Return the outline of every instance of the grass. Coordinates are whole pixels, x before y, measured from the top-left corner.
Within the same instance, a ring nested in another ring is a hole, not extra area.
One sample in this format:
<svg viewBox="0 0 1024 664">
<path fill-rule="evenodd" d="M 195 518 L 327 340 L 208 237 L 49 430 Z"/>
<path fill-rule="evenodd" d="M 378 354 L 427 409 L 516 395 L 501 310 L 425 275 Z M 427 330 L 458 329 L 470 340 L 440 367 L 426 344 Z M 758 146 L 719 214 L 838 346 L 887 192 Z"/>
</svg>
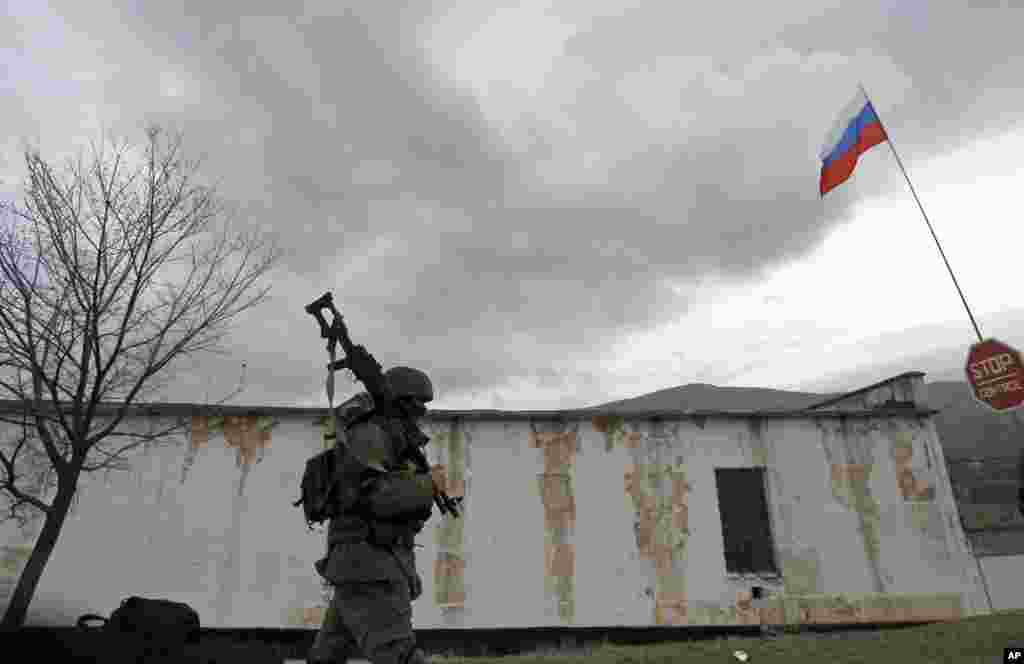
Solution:
<svg viewBox="0 0 1024 664">
<path fill-rule="evenodd" d="M 639 646 L 602 645 L 570 652 L 544 652 L 502 657 L 432 657 L 443 664 L 664 664 L 686 662 L 713 662 L 741 664 L 734 651 L 743 651 L 748 655 L 745 664 L 893 664 L 946 662 L 960 664 L 992 664 L 1002 661 L 1003 647 L 1024 645 L 1024 610 L 1014 610 L 948 623 L 888 630 L 838 633 L 789 633 L 770 638 L 734 637 L 712 640 Z"/>
</svg>

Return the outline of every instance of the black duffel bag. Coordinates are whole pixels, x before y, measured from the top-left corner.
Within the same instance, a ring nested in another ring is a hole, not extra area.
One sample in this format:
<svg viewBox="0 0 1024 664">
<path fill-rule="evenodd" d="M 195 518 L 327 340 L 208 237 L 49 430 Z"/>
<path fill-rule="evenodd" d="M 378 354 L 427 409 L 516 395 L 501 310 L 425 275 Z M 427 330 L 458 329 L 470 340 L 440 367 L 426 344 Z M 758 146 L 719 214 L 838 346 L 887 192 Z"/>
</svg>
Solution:
<svg viewBox="0 0 1024 664">
<path fill-rule="evenodd" d="M 94 614 L 82 615 L 77 622 L 78 628 L 85 631 L 95 631 L 87 624 L 91 621 L 100 621 L 103 635 L 102 649 L 114 660 L 136 661 L 137 657 L 172 656 L 182 655 L 187 644 L 199 642 L 200 624 L 198 613 L 187 604 L 161 599 L 150 599 L 133 596 L 122 601 L 121 605 L 107 618 Z"/>
</svg>

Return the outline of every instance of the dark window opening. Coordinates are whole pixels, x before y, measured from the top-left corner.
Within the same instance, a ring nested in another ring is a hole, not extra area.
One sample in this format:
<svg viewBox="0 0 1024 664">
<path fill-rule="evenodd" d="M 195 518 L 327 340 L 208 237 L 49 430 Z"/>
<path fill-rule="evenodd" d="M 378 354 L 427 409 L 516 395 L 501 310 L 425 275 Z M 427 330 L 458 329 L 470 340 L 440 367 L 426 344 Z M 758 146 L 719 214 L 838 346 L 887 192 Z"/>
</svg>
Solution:
<svg viewBox="0 0 1024 664">
<path fill-rule="evenodd" d="M 778 574 L 770 526 L 770 520 L 765 492 L 764 468 L 731 468 L 727 469 L 715 469 L 715 474 L 723 532 L 724 550 L 727 573 L 760 573 Z"/>
</svg>

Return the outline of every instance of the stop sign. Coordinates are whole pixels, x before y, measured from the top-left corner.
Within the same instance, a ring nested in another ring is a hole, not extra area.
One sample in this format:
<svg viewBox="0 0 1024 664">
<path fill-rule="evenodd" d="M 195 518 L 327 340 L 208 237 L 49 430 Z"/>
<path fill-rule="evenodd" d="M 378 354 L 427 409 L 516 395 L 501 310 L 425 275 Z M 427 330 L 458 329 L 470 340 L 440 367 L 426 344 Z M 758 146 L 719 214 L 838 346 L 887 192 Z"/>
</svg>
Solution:
<svg viewBox="0 0 1024 664">
<path fill-rule="evenodd" d="M 997 412 L 1012 410 L 1024 403 L 1024 363 L 1019 352 L 1009 345 L 991 338 L 970 346 L 965 369 L 975 398 Z"/>
</svg>

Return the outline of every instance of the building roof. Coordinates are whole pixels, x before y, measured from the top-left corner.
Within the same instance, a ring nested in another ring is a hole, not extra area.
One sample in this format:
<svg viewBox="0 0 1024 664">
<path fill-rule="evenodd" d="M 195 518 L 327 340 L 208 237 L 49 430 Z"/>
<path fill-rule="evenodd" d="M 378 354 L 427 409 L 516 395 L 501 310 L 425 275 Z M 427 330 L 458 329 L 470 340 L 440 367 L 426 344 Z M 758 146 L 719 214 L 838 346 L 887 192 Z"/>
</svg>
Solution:
<svg viewBox="0 0 1024 664">
<path fill-rule="evenodd" d="M 909 378 L 922 378 L 925 376 L 924 372 L 906 372 L 883 380 L 871 385 L 843 394 L 831 397 L 819 402 L 813 403 L 805 407 L 807 410 L 818 409 L 838 403 L 880 388 L 899 380 Z"/>
<path fill-rule="evenodd" d="M 654 410 L 674 410 L 689 411 L 698 410 L 741 411 L 745 412 L 767 410 L 780 411 L 801 409 L 812 403 L 822 400 L 825 395 L 755 387 L 722 387 L 709 384 L 693 383 L 664 389 L 638 396 L 602 404 L 593 408 L 612 409 L 618 412 L 640 412 Z"/>
<path fill-rule="evenodd" d="M 920 404 L 895 404 L 860 410 L 825 408 L 830 405 L 901 379 L 923 376 L 921 372 L 909 372 L 840 396 L 831 396 L 826 401 L 814 402 L 809 397 L 819 398 L 823 396 L 754 388 L 720 388 L 700 384 L 702 397 L 670 405 L 671 399 L 693 385 L 665 390 L 635 398 L 588 408 L 545 410 L 428 410 L 427 419 L 494 420 L 560 420 L 602 417 L 618 417 L 631 419 L 728 418 L 766 418 L 770 419 L 876 417 L 880 416 L 923 417 L 932 416 L 940 412 Z M 134 414 L 171 416 L 194 415 L 227 415 L 298 416 L 321 417 L 326 407 L 218 405 L 191 403 L 150 403 L 132 405 L 127 412 Z M 18 412 L 24 407 L 19 400 L 0 400 L 0 412 Z M 99 406 L 97 414 L 106 415 L 115 412 L 120 404 L 110 403 Z M 745 399 L 736 407 L 728 407 L 727 398 L 745 395 Z M 706 388 L 718 391 L 714 402 L 709 397 L 710 392 Z"/>
</svg>

